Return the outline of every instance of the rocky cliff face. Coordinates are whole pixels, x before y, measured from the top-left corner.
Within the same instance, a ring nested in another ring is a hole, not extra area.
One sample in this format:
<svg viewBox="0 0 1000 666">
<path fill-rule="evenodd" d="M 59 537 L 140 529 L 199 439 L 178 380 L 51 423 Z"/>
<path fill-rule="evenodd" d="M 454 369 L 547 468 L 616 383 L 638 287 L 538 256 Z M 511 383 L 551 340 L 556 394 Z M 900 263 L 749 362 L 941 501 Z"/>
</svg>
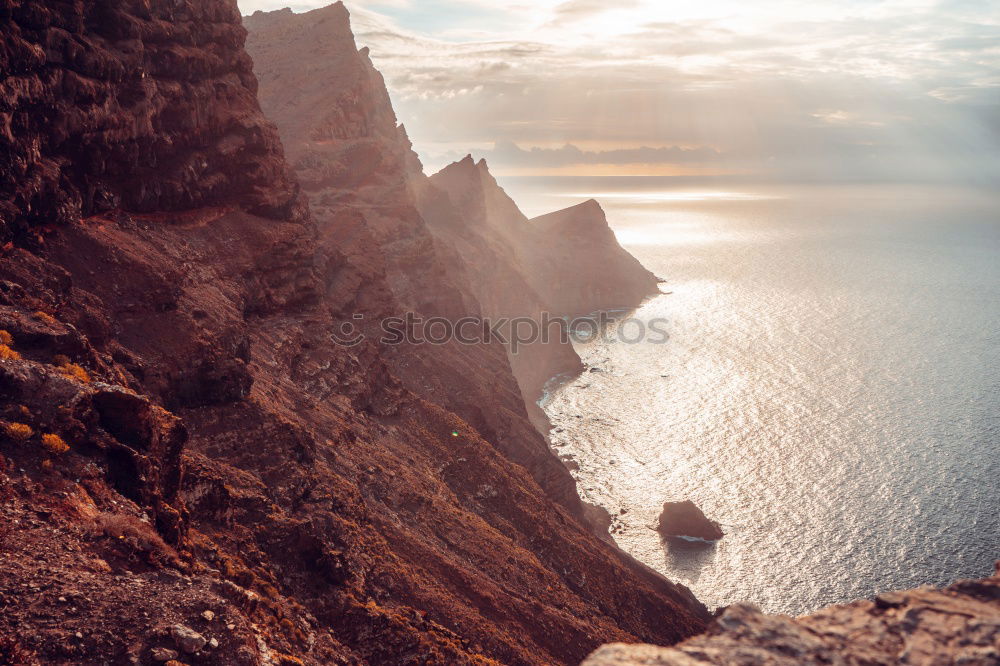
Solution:
<svg viewBox="0 0 1000 666">
<path fill-rule="evenodd" d="M 549 422 L 537 402 L 547 381 L 560 374 L 579 372 L 583 365 L 559 327 L 558 318 L 564 314 L 550 307 L 530 279 L 522 250 L 530 229 L 516 205 L 497 184 L 483 160 L 477 163 L 469 156 L 430 178 L 415 177 L 413 181 L 419 207 L 435 236 L 462 258 L 463 283 L 480 304 L 484 315 L 494 320 L 526 318 L 541 323 L 547 314 L 556 319 L 555 326 L 546 326 L 549 337 L 523 345 L 516 352 L 508 355 L 511 368 L 523 396 L 528 416 L 540 431 L 547 432 Z"/>
<path fill-rule="evenodd" d="M 657 280 L 618 245 L 599 206 L 592 202 L 530 222 L 501 188 L 482 161 L 476 164 L 470 156 L 427 179 L 402 127 L 398 127 L 382 77 L 373 67 L 366 50 L 356 51 L 345 10 L 340 4 L 300 15 L 287 11 L 254 14 L 246 19 L 264 110 L 278 125 L 292 163 L 311 200 L 321 227 L 344 209 L 363 210 L 364 226 L 384 251 L 389 284 L 400 306 L 431 316 L 480 315 L 494 319 L 528 317 L 538 321 L 545 312 L 554 317 L 584 315 L 599 309 L 636 306 L 657 290 Z M 540 431 L 547 432 L 547 420 L 536 404 L 546 381 L 558 374 L 578 371 L 581 365 L 571 346 L 553 329 L 550 342 L 532 342 L 508 357 L 529 417 Z M 506 368 L 494 367 L 493 376 L 510 376 Z"/>
<path fill-rule="evenodd" d="M 656 277 L 620 246 L 598 202 L 593 200 L 529 220 L 500 186 L 483 159 L 476 164 L 470 156 L 447 167 L 429 179 L 431 186 L 446 192 L 462 220 L 471 226 L 472 232 L 490 240 L 490 244 L 505 247 L 530 290 L 532 298 L 540 302 L 547 311 L 561 316 L 580 317 L 601 310 L 633 308 L 658 291 Z M 427 217 L 433 221 L 436 217 L 430 212 Z"/>
<path fill-rule="evenodd" d="M 274 158 L 278 141 L 274 128 L 253 112 L 256 84 L 245 50 L 236 7 L 231 3 L 125 1 L 121 2 L 36 2 L 4 0 L 0 4 L 4 40 L 0 46 L 0 137 L 3 143 L 0 177 L 0 242 L 26 233 L 30 225 L 52 225 L 123 207 L 133 211 L 158 212 L 235 202 L 263 215 L 288 217 L 296 194 L 282 161 Z"/>
<path fill-rule="evenodd" d="M 585 315 L 597 310 L 629 309 L 658 291 L 658 279 L 648 271 L 630 254 L 620 246 L 599 203 L 593 199 L 572 207 L 533 219 L 529 222 L 536 240 L 525 248 L 531 259 L 533 281 L 551 307 L 573 316 Z"/>
<path fill-rule="evenodd" d="M 963 581 L 941 591 L 929 588 L 881 595 L 874 600 L 826 609 L 814 615 L 795 619 L 783 616 L 765 616 L 747 605 L 728 608 L 707 633 L 671 649 L 648 646 L 611 645 L 601 648 L 585 662 L 583 666 L 681 666 L 759 664 L 797 666 L 803 664 L 907 664 L 918 666 L 957 664 L 972 666 L 993 666 L 1000 663 L 1000 566 L 999 562 L 997 576 L 983 581 Z"/>
<path fill-rule="evenodd" d="M 2 68 L 4 149 L 0 156 L 5 243 L 0 255 L 0 662 L 20 664 L 149 664 L 164 659 L 203 664 L 573 664 L 605 641 L 674 643 L 703 629 L 708 615 L 684 588 L 670 584 L 597 539 L 539 483 L 545 476 L 521 464 L 526 419 L 513 380 L 497 371 L 491 391 L 482 376 L 507 362 L 505 354 L 493 348 L 438 357 L 363 342 L 350 348 L 330 342 L 351 312 L 373 317 L 409 304 L 432 311 L 471 307 L 446 270 L 423 257 L 434 240 L 401 194 L 410 188 L 396 168 L 411 161 L 353 137 L 378 123 L 365 116 L 373 79 L 363 79 L 321 137 L 360 157 L 326 164 L 292 146 L 293 161 L 314 160 L 324 194 L 314 219 L 298 200 L 278 142 L 256 104 L 234 1 L 89 3 L 24 1 L 0 3 L 3 55 L 23 64 Z M 465 399 L 449 388 L 453 381 L 467 381 Z M 426 299 L 415 285 L 442 284 Z M 81 85 L 96 92 L 93 99 L 77 96 Z M 449 370 L 430 371 L 443 358 Z M 76 68 L 98 61 L 102 70 Z"/>
<path fill-rule="evenodd" d="M 433 232 L 469 262 L 467 284 L 490 317 L 525 317 L 540 320 L 543 313 L 556 318 L 576 318 L 600 310 L 635 307 L 657 291 L 658 280 L 619 245 L 597 201 L 588 202 L 529 221 L 494 178 L 484 160 L 476 162 L 469 156 L 427 179 L 415 181 L 421 209 Z M 555 334 L 549 342 L 525 346 L 518 355 L 511 355 L 511 365 L 524 395 L 532 397 L 527 407 L 535 423 L 544 428 L 544 415 L 535 403 L 547 381 L 556 375 L 579 370 L 579 360 L 571 348 Z"/>
<path fill-rule="evenodd" d="M 467 286 L 488 280 L 495 294 L 517 293 L 507 281 L 520 279 L 511 257 L 478 264 L 485 254 L 476 247 L 459 247 L 448 239 L 434 234 L 431 224 L 419 209 L 414 184 L 425 180 L 404 130 L 398 126 L 382 77 L 373 66 L 365 50 L 358 51 L 342 3 L 303 14 L 281 11 L 247 16 L 248 44 L 260 81 L 260 99 L 265 113 L 277 123 L 292 163 L 310 200 L 323 248 L 344 256 L 344 265 L 328 295 L 344 322 L 363 326 L 373 340 L 383 338 L 378 321 L 411 314 L 424 318 L 443 317 L 454 323 L 464 317 L 493 313 L 479 302 L 480 292 Z M 506 456 L 526 468 L 549 495 L 578 515 L 581 509 L 573 478 L 548 449 L 545 439 L 529 419 L 526 403 L 538 411 L 533 399 L 525 400 L 511 368 L 505 345 L 500 342 L 426 344 L 416 341 L 382 346 L 381 355 L 409 390 L 460 415 L 499 446 Z M 561 345 L 561 370 L 580 367 L 569 345 Z M 456 215 L 446 200 L 439 215 Z"/>
</svg>

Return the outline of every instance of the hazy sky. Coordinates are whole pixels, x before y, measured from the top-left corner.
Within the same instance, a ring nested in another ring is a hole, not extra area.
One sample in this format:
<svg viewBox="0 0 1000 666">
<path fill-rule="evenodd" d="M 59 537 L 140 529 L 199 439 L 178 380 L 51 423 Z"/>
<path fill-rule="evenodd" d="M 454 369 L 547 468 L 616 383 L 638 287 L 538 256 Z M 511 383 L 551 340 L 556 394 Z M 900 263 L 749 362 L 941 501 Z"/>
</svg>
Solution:
<svg viewBox="0 0 1000 666">
<path fill-rule="evenodd" d="M 996 0 L 754 0 L 658 0 L 541 0 L 506 4 L 488 0 L 372 0 L 348 3 L 359 45 L 371 46 L 374 61 L 385 75 L 399 116 L 431 170 L 472 150 L 506 172 L 591 173 L 743 173 L 790 178 L 888 177 L 892 178 L 967 177 L 1000 182 L 1000 3 Z M 289 5 L 283 0 L 239 0 L 244 13 Z M 322 6 L 325 2 L 292 3 L 296 11 Z"/>
</svg>

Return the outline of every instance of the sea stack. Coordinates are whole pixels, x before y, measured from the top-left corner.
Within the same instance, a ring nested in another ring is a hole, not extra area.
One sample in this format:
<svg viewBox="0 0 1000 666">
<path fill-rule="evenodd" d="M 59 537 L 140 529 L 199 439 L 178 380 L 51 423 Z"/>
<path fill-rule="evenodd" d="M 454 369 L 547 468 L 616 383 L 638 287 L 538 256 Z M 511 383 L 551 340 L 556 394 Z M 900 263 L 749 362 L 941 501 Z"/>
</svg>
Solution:
<svg viewBox="0 0 1000 666">
<path fill-rule="evenodd" d="M 719 523 L 709 519 L 690 499 L 680 502 L 666 502 L 659 519 L 658 531 L 664 536 L 668 536 L 702 540 L 712 542 L 720 540 L 724 535 Z"/>
</svg>

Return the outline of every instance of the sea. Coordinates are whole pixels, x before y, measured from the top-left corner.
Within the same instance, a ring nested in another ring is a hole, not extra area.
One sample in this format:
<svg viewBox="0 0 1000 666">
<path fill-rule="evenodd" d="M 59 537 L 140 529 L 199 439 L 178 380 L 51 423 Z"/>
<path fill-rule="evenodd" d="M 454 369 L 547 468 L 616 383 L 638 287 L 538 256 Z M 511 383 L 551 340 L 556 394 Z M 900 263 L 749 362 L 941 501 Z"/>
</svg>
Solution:
<svg viewBox="0 0 1000 666">
<path fill-rule="evenodd" d="M 572 467 L 583 500 L 606 508 L 613 517 L 612 535 L 619 547 L 672 580 L 685 584 L 710 608 L 748 601 L 767 612 L 795 615 L 889 591 L 989 575 L 1000 556 L 1000 195 L 987 189 L 938 185 L 779 185 L 658 178 L 581 178 L 499 179 L 529 216 L 596 198 L 601 203 L 621 244 L 662 280 L 661 293 L 576 347 L 590 371 L 574 379 L 555 378 L 541 403 L 552 421 L 551 446 Z M 690 499 L 721 524 L 727 535 L 715 545 L 664 540 L 654 529 L 664 502 Z M 580 266 L 580 271 L 601 271 L 601 266 Z"/>
</svg>

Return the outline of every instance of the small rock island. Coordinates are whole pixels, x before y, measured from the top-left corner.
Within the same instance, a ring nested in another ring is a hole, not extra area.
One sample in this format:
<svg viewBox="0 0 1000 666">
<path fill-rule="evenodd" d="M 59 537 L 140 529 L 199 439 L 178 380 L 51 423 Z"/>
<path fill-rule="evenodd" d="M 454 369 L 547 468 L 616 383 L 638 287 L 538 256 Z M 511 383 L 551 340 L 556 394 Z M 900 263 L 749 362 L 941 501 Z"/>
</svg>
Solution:
<svg viewBox="0 0 1000 666">
<path fill-rule="evenodd" d="M 698 539 L 709 542 L 719 541 L 725 535 L 719 523 L 709 519 L 690 499 L 679 502 L 666 502 L 659 519 L 658 532 L 664 536 Z"/>
</svg>

